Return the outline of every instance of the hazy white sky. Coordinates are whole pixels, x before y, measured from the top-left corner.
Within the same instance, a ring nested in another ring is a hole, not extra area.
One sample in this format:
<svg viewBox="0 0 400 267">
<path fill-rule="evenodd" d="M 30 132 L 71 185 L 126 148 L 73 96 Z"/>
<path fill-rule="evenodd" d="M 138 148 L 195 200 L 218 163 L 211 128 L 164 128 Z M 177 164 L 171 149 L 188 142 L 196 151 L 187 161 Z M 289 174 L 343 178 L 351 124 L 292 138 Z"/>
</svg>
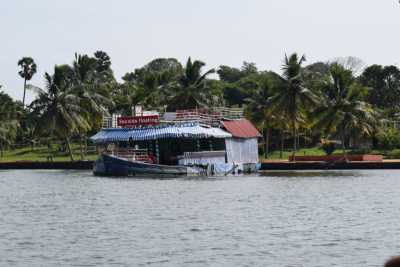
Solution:
<svg viewBox="0 0 400 267">
<path fill-rule="evenodd" d="M 117 78 L 157 57 L 175 57 L 184 62 L 188 56 L 205 61 L 208 67 L 217 67 L 222 64 L 240 67 L 243 61 L 255 62 L 260 69 L 270 69 L 279 71 L 284 53 L 298 52 L 306 54 L 309 63 L 319 60 L 327 60 L 340 56 L 357 56 L 367 63 L 392 64 L 400 63 L 400 6 L 398 0 L 196 0 L 50 0 L 3 0 L 0 4 L 0 83 L 5 91 L 16 98 L 21 99 L 23 82 L 18 75 L 17 60 L 24 56 L 32 56 L 38 64 L 38 72 L 31 83 L 42 86 L 44 71 L 51 72 L 55 64 L 71 63 L 75 52 L 92 54 L 95 50 L 104 50 L 111 56 L 114 70 Z"/>
</svg>

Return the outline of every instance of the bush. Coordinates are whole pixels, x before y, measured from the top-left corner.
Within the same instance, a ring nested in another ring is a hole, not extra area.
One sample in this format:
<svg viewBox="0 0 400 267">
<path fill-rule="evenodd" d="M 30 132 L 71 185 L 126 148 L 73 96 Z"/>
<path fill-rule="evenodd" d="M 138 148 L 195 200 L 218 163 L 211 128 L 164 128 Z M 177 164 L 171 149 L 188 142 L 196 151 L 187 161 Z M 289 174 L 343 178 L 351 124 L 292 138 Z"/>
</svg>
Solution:
<svg viewBox="0 0 400 267">
<path fill-rule="evenodd" d="M 385 158 L 388 159 L 400 159 L 400 150 L 398 149 L 396 149 L 388 153 L 387 154 Z"/>
<path fill-rule="evenodd" d="M 349 153 L 351 155 L 358 155 L 369 154 L 373 151 L 369 148 L 360 148 L 356 149 L 352 149 Z"/>
<path fill-rule="evenodd" d="M 336 149 L 336 143 L 328 140 L 322 140 L 320 147 L 326 154 L 327 155 L 332 155 L 333 153 Z"/>
<path fill-rule="evenodd" d="M 392 150 L 398 148 L 400 148 L 400 134 L 398 130 L 396 129 L 391 128 L 387 128 L 387 129 L 382 130 L 378 133 L 376 137 L 377 137 L 379 148 L 386 150 Z"/>
</svg>

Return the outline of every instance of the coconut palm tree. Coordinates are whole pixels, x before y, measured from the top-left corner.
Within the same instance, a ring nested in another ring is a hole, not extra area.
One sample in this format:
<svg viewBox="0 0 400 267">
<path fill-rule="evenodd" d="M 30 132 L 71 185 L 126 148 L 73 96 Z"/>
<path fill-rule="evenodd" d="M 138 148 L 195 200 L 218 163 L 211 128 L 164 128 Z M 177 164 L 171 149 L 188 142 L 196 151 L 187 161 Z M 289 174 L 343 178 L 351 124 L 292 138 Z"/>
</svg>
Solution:
<svg viewBox="0 0 400 267">
<path fill-rule="evenodd" d="M 18 114 L 18 110 L 17 106 L 10 96 L 0 91 L 0 104 L 1 102 L 0 109 L 0 157 L 3 158 L 3 151 L 5 147 L 11 145 L 14 140 L 15 140 L 19 126 L 19 123 L 17 119 Z"/>
<path fill-rule="evenodd" d="M 377 124 L 377 115 L 371 105 L 363 101 L 364 96 L 366 93 L 366 88 L 359 84 L 354 77 L 352 71 L 345 68 L 338 64 L 333 64 L 330 69 L 329 75 L 325 83 L 326 100 L 324 104 L 315 111 L 315 122 L 314 127 L 318 129 L 323 129 L 325 134 L 340 138 L 344 154 L 346 147 L 345 148 L 346 139 L 353 135 L 362 136 L 369 136 L 373 134 Z"/>
<path fill-rule="evenodd" d="M 31 80 L 34 75 L 37 71 L 37 66 L 33 59 L 30 57 L 24 57 L 18 61 L 18 66 L 22 67 L 21 68 L 20 72 L 19 70 L 19 74 L 24 80 L 24 84 L 23 103 L 23 107 L 25 107 L 25 100 L 27 84 L 27 81 Z"/>
<path fill-rule="evenodd" d="M 104 78 L 103 72 L 108 71 L 111 64 L 110 59 L 106 53 L 99 51 L 94 54 L 102 61 L 102 65 L 95 58 L 92 58 L 86 55 L 79 55 L 75 54 L 75 60 L 70 68 L 71 72 L 71 87 L 72 93 L 79 97 L 81 109 L 85 111 L 82 115 L 90 127 L 85 126 L 77 128 L 80 138 L 80 151 L 81 160 L 84 160 L 83 145 L 87 131 L 100 125 L 103 116 L 108 114 L 109 107 L 112 107 L 113 103 L 108 96 L 108 85 Z"/>
<path fill-rule="evenodd" d="M 207 85 L 206 79 L 210 74 L 215 73 L 214 69 L 209 70 L 202 74 L 202 69 L 206 64 L 197 60 L 193 62 L 189 56 L 184 72 L 177 82 L 171 86 L 173 95 L 168 107 L 169 110 L 180 109 L 187 109 L 207 106 L 207 103 L 210 98 L 210 89 Z"/>
<path fill-rule="evenodd" d="M 250 112 L 252 121 L 256 123 L 262 130 L 265 144 L 264 153 L 266 158 L 268 158 L 269 150 L 269 143 L 270 133 L 271 129 L 276 121 L 276 116 L 270 112 L 271 105 L 268 100 L 273 94 L 273 85 L 271 80 L 265 77 L 260 83 L 256 91 L 253 93 L 251 97 L 246 99 L 248 103 L 248 108 Z"/>
<path fill-rule="evenodd" d="M 60 68 L 56 66 L 53 75 L 46 73 L 45 74 L 46 89 L 31 86 L 38 94 L 37 98 L 31 105 L 33 112 L 39 114 L 39 121 L 37 129 L 38 132 L 44 132 L 50 135 L 51 139 L 55 135 L 65 140 L 71 161 L 74 160 L 70 143 L 70 137 L 80 129 L 89 129 L 90 125 L 86 120 L 86 111 L 81 106 L 81 99 L 76 95 L 75 95 L 70 87 L 66 87 L 65 81 L 59 78 Z"/>
<path fill-rule="evenodd" d="M 80 55 L 76 53 L 75 54 L 75 58 L 72 64 L 72 68 L 74 76 L 75 82 L 79 81 L 80 82 L 84 82 L 93 81 L 95 77 L 96 59 L 92 58 L 87 55 Z"/>
<path fill-rule="evenodd" d="M 79 134 L 80 138 L 80 152 L 81 160 L 84 160 L 83 144 L 86 143 L 86 136 L 88 131 L 94 128 L 100 127 L 100 124 L 104 115 L 109 115 L 109 108 L 113 106 L 113 101 L 111 100 L 102 93 L 102 88 L 103 84 L 93 83 L 81 83 L 74 87 L 73 93 L 79 98 L 79 103 L 80 107 L 84 112 L 80 114 L 84 119 L 87 124 L 77 124 L 77 130 Z"/>
<path fill-rule="evenodd" d="M 271 106 L 271 111 L 275 114 L 279 114 L 286 119 L 290 126 L 293 136 L 293 156 L 294 158 L 297 148 L 297 143 L 296 138 L 299 127 L 306 122 L 307 116 L 307 111 L 317 103 L 317 96 L 310 90 L 303 86 L 302 73 L 301 74 L 302 65 L 306 59 L 304 55 L 300 57 L 295 53 L 289 56 L 285 55 L 284 64 L 282 68 L 283 72 L 278 86 L 280 87 L 274 95 L 268 99 Z"/>
<path fill-rule="evenodd" d="M 6 121 L 0 120 L 0 157 L 3 158 L 3 154 L 4 148 L 12 144 L 16 137 L 18 128 L 19 126 L 18 120 L 14 119 L 9 119 L 11 120 L 4 120 Z"/>
</svg>

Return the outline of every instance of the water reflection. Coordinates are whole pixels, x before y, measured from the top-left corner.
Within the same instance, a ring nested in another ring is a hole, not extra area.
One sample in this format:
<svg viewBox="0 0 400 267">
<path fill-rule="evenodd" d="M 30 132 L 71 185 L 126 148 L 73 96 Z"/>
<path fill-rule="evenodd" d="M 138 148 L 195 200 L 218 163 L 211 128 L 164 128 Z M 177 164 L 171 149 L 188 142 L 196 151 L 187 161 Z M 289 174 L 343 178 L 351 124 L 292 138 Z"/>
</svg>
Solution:
<svg viewBox="0 0 400 267">
<path fill-rule="evenodd" d="M 281 177 L 288 178 L 292 177 L 296 178 L 303 177 L 355 177 L 362 177 L 369 176 L 368 172 L 356 171 L 357 170 L 351 171 L 340 171 L 328 170 L 324 171 L 318 170 L 313 170 L 311 171 L 265 171 L 260 173 L 259 175 L 263 177 Z"/>
<path fill-rule="evenodd" d="M 89 172 L 63 171 L 0 171 L 0 266 L 236 266 L 381 266 L 386 259 L 398 253 L 400 206 L 400 171 L 323 171 L 269 172 L 254 176 L 198 177 L 163 179 L 126 178 L 122 179 L 95 177 Z"/>
</svg>

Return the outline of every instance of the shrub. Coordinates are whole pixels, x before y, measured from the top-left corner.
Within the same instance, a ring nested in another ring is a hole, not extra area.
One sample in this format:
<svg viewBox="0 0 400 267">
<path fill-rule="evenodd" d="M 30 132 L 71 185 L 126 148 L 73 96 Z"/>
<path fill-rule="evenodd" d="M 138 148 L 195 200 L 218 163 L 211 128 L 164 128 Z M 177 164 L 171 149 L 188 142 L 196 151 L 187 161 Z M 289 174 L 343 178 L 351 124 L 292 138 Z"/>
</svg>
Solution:
<svg viewBox="0 0 400 267">
<path fill-rule="evenodd" d="M 400 150 L 398 149 L 396 149 L 388 153 L 387 154 L 385 158 L 388 159 L 400 159 Z"/>
<path fill-rule="evenodd" d="M 326 154 L 327 155 L 332 155 L 333 153 L 336 149 L 336 143 L 332 141 L 326 140 L 322 140 L 320 147 Z"/>
<path fill-rule="evenodd" d="M 373 151 L 369 148 L 357 148 L 359 149 L 354 149 L 349 152 L 350 155 L 370 154 Z"/>
<path fill-rule="evenodd" d="M 377 139 L 379 144 L 379 148 L 386 150 L 394 150 L 392 149 L 400 148 L 400 134 L 398 130 L 393 128 L 387 128 L 385 129 L 380 131 L 377 135 Z"/>
</svg>

